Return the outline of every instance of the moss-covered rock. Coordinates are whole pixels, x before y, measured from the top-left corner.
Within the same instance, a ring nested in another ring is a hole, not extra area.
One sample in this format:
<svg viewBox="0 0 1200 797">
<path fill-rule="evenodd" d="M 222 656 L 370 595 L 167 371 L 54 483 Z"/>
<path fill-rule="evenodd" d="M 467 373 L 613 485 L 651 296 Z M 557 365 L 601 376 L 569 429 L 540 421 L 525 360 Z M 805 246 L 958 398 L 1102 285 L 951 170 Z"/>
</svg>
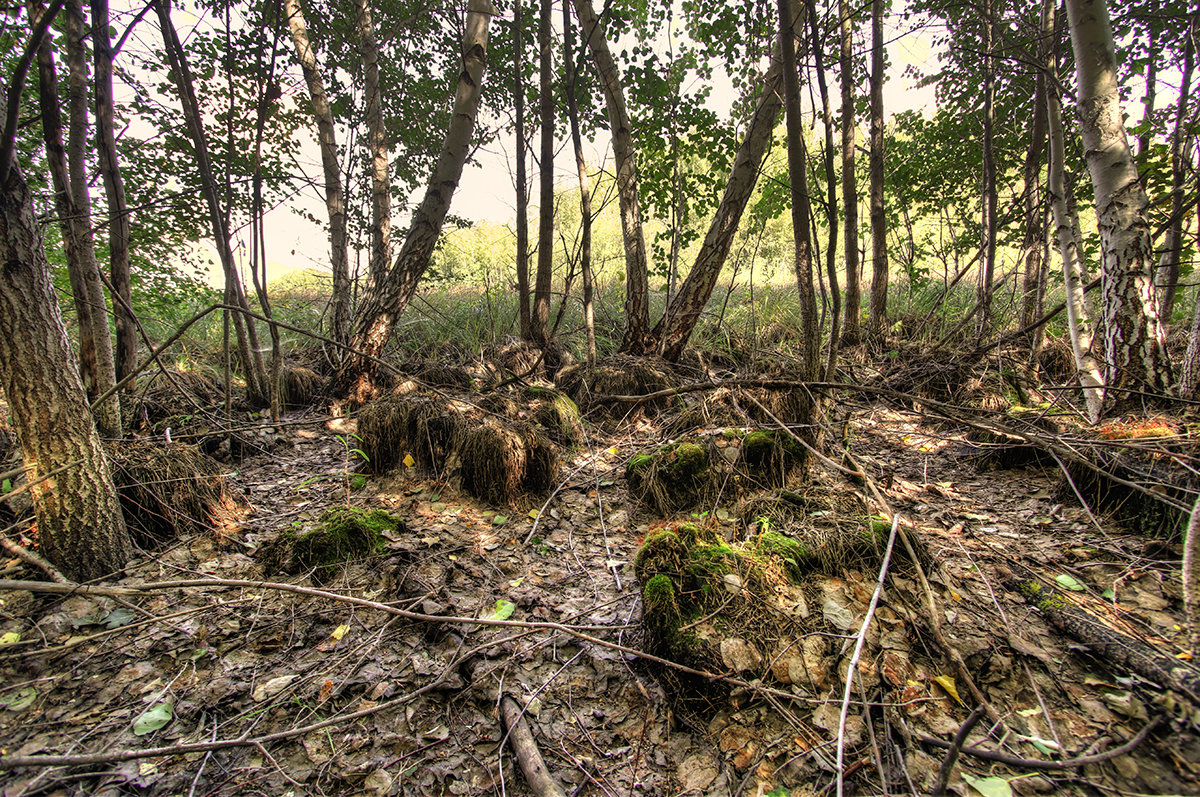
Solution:
<svg viewBox="0 0 1200 797">
<path fill-rule="evenodd" d="M 287 529 L 259 551 L 259 558 L 267 572 L 279 571 L 295 574 L 311 571 L 313 583 L 325 583 L 334 577 L 346 563 L 369 557 L 382 551 L 386 542 L 386 534 L 405 531 L 405 525 L 401 519 L 383 510 L 367 510 L 351 507 L 333 507 L 324 513 L 316 526 L 307 530 Z"/>
</svg>

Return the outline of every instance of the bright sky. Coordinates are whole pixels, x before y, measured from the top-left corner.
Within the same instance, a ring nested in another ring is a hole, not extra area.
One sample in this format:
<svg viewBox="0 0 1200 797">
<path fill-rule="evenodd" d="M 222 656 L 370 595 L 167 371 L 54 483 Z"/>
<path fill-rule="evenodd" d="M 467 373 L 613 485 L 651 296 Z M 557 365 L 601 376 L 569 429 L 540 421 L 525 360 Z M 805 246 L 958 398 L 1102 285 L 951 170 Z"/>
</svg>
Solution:
<svg viewBox="0 0 1200 797">
<path fill-rule="evenodd" d="M 515 202 L 512 168 L 515 137 L 509 134 L 476 153 L 477 164 L 466 166 L 450 212 L 477 221 L 487 221 L 499 224 L 511 223 L 514 216 Z M 328 241 L 323 231 L 285 206 L 272 211 L 266 218 L 269 277 L 274 279 L 292 270 L 314 268 L 326 270 L 328 262 Z M 904 67 L 913 65 L 930 69 L 931 48 L 925 35 L 894 30 L 884 33 L 889 40 L 890 80 L 885 86 L 885 107 L 890 115 L 894 111 L 934 106 L 933 88 L 915 90 L 910 79 L 902 76 Z M 310 189 L 298 195 L 290 206 L 300 207 L 317 218 L 326 218 L 323 199 Z M 298 159 L 308 165 L 309 173 L 316 178 L 321 174 L 319 154 L 314 138 L 301 143 Z M 574 160 L 561 140 L 556 165 L 557 179 L 569 182 L 574 181 Z M 725 115 L 734 98 L 732 89 L 727 83 L 715 86 L 710 101 L 716 111 Z M 589 162 L 598 163 L 610 156 L 607 139 L 591 143 Z M 395 218 L 393 222 L 394 235 L 402 234 L 408 219 Z M 209 277 L 216 284 L 221 283 L 220 270 L 214 264 Z M 864 47 L 863 36 L 870 32 L 860 25 L 857 46 Z M 429 134 L 440 139 L 444 130 L 430 130 Z M 420 200 L 424 187 L 411 199 L 414 205 Z M 831 88 L 836 98 L 836 83 Z M 859 90 L 865 94 L 866 83 Z M 485 92 L 489 88 L 485 77 Z"/>
</svg>

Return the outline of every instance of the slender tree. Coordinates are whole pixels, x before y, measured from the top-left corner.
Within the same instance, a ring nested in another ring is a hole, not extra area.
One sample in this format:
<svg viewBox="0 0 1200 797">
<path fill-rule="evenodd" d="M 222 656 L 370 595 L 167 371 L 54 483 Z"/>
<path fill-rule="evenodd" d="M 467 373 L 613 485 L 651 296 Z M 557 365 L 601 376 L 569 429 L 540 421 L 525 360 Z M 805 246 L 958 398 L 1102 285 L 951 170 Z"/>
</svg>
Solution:
<svg viewBox="0 0 1200 797">
<path fill-rule="evenodd" d="M 1161 392 L 1171 381 L 1164 332 L 1159 316 L 1154 283 L 1153 247 L 1146 212 L 1148 201 L 1134 162 L 1123 121 L 1112 33 L 1106 0 L 1066 0 L 1078 81 L 1078 107 L 1085 153 L 1094 188 L 1096 215 L 1101 238 L 1105 345 L 1105 382 L 1109 389 L 1108 400 L 1119 405 L 1141 401 L 1140 391 Z"/>
<path fill-rule="evenodd" d="M 551 48 L 551 0 L 540 0 L 538 35 L 539 55 L 539 104 L 540 148 L 539 176 L 540 194 L 537 266 L 530 326 L 530 337 L 542 346 L 547 343 L 553 260 L 554 209 L 554 97 L 552 92 L 553 62 Z"/>
<path fill-rule="evenodd" d="M 113 56 L 111 43 L 108 0 L 91 0 L 93 53 L 95 68 L 93 86 L 95 105 L 96 145 L 99 153 L 100 172 L 108 200 L 109 263 L 116 331 L 115 371 L 117 380 L 125 380 L 136 367 L 138 349 L 136 320 L 133 316 L 129 257 L 130 223 L 115 137 L 112 78 Z M 133 389 L 131 381 L 126 383 L 126 389 Z"/>
<path fill-rule="evenodd" d="M 590 0 L 572 0 L 576 13 L 605 95 L 617 172 L 617 182 L 626 264 L 625 304 L 626 324 L 621 351 L 632 354 L 650 353 L 656 349 L 649 333 L 648 308 L 649 299 L 647 254 L 638 193 L 637 169 L 630 122 L 618 71 L 609 49 L 604 30 Z"/>
<path fill-rule="evenodd" d="M 1196 39 L 1200 32 L 1200 13 L 1194 13 L 1185 32 L 1184 59 L 1181 82 L 1175 110 L 1175 121 L 1171 142 L 1172 185 L 1171 190 L 1171 214 L 1157 269 L 1157 281 L 1160 298 L 1160 316 L 1164 325 L 1169 325 L 1173 312 L 1180 272 L 1180 262 L 1183 250 L 1183 226 L 1186 213 L 1185 190 L 1184 186 L 1191 157 L 1185 142 L 1191 86 L 1195 64 Z"/>
<path fill-rule="evenodd" d="M 977 341 L 981 342 L 990 325 L 997 244 L 998 218 L 997 210 L 998 198 L 995 149 L 995 73 L 994 52 L 995 26 L 993 18 L 993 6 L 991 0 L 986 0 L 983 11 L 984 44 L 983 67 L 984 72 L 983 101 L 983 147 L 982 151 L 980 244 L 981 257 L 977 295 L 979 323 Z"/>
<path fill-rule="evenodd" d="M 861 279 L 858 246 L 858 202 L 856 173 L 854 91 L 853 66 L 853 17 L 848 0 L 839 0 L 839 12 L 841 36 L 839 62 L 841 97 L 841 125 L 842 195 L 845 218 L 844 234 L 845 282 L 845 314 L 842 337 L 846 345 L 856 345 L 861 338 L 860 325 L 861 303 L 860 283 Z"/>
<path fill-rule="evenodd" d="M 886 236 L 887 228 L 884 199 L 885 176 L 884 171 L 884 110 L 883 106 L 884 58 L 883 23 L 884 0 L 872 0 L 872 36 L 870 94 L 870 145 L 869 160 L 870 182 L 870 218 L 872 233 L 873 272 L 871 285 L 869 326 L 871 335 L 882 343 L 887 331 L 888 260 Z"/>
<path fill-rule="evenodd" d="M 376 395 L 376 359 L 382 354 L 397 321 L 415 294 L 435 247 L 468 154 L 475 125 L 486 62 L 489 26 L 494 9 L 489 0 L 470 0 L 462 45 L 462 67 L 458 74 L 456 92 L 450 124 L 423 200 L 415 212 L 404 243 L 381 290 L 368 297 L 356 314 L 351 344 L 355 352 L 343 362 L 334 380 L 333 392 L 360 404 Z"/>
<path fill-rule="evenodd" d="M 594 313 L 594 290 L 591 260 L 592 210 L 590 182 L 582 143 L 578 104 L 576 97 L 576 59 L 573 26 L 569 7 L 564 3 L 563 8 L 565 91 L 567 111 L 580 191 L 581 232 L 579 253 L 582 282 L 584 320 L 587 345 L 587 363 L 589 368 L 595 368 L 597 354 L 596 347 Z"/>
<path fill-rule="evenodd" d="M 345 342 L 349 339 L 350 307 L 350 284 L 348 264 L 347 221 L 335 128 L 331 109 L 324 90 L 324 84 L 309 37 L 305 18 L 298 0 L 285 0 L 285 9 L 294 46 L 309 91 L 312 112 L 317 125 L 324 180 L 324 194 L 330 226 L 330 253 L 333 287 L 331 301 L 330 336 L 336 341 Z M 340 359 L 341 350 L 334 355 Z"/>
<path fill-rule="evenodd" d="M 1044 289 L 1042 253 L 1046 243 L 1044 219 L 1044 205 L 1042 201 L 1041 170 L 1047 134 L 1047 114 L 1048 104 L 1046 71 L 1038 70 L 1035 82 L 1034 106 L 1029 148 L 1024 163 L 1025 226 L 1021 249 L 1021 262 L 1024 268 L 1023 279 L 1021 322 L 1022 328 L 1032 325 L 1040 305 L 1041 295 Z M 1038 48 L 1040 61 L 1045 64 L 1050 41 L 1046 38 L 1042 38 Z"/>
<path fill-rule="evenodd" d="M 379 68 L 379 54 L 369 0 L 358 0 L 358 34 L 360 51 L 363 59 L 364 91 L 366 101 L 367 145 L 371 161 L 371 201 L 372 211 L 371 234 L 371 253 L 369 267 L 373 288 L 378 290 L 386 276 L 390 261 L 391 242 L 389 150 L 383 116 Z"/>
<path fill-rule="evenodd" d="M 524 26 L 523 3 L 519 0 L 514 0 L 514 66 L 513 93 L 515 110 L 516 164 L 516 267 L 521 338 L 529 339 L 531 335 L 531 317 L 529 277 L 528 184 L 526 157 L 524 64 Z"/>
</svg>

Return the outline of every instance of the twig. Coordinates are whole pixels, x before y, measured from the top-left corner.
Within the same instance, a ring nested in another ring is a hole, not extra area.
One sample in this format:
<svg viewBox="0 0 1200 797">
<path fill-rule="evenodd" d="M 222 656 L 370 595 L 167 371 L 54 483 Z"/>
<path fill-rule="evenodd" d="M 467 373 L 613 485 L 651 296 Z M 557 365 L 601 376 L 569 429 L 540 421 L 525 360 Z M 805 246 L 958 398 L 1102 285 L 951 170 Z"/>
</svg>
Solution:
<svg viewBox="0 0 1200 797">
<path fill-rule="evenodd" d="M 565 797 L 565 792 L 549 774 L 545 762 L 524 718 L 522 710 L 511 696 L 505 695 L 500 702 L 501 713 L 508 731 L 507 737 L 527 782 L 534 793 L 540 797 Z"/>
<path fill-rule="evenodd" d="M 944 797 L 953 768 L 959 756 L 968 734 L 983 716 L 986 712 L 984 705 L 979 705 L 973 711 L 959 729 L 950 744 L 940 769 L 938 777 L 932 793 L 932 797 Z"/>
<path fill-rule="evenodd" d="M 0 535 L 0 545 L 11 553 L 30 565 L 43 571 L 56 583 L 70 583 L 65 575 L 42 557 L 17 543 L 6 536 Z"/>
<path fill-rule="evenodd" d="M 1127 743 L 1106 752 L 1060 761 L 1044 761 L 1021 758 L 998 752 L 970 747 L 961 748 L 961 752 L 976 758 L 1002 763 L 1013 767 L 1049 771 L 1058 771 L 1074 769 L 1090 764 L 1100 763 L 1117 758 L 1130 752 L 1140 745 L 1154 729 L 1164 722 L 1161 716 L 1153 719 Z M 921 734 L 915 734 L 918 741 L 940 748 L 949 748 L 952 743 Z"/>
<path fill-rule="evenodd" d="M 847 670 L 845 685 L 838 726 L 836 764 L 837 788 L 838 797 L 842 797 L 844 785 L 843 765 L 845 741 L 845 730 L 854 678 L 870 624 L 882 590 L 897 535 L 900 519 L 898 515 L 893 517 L 892 525 L 876 584 L 857 638 L 854 651 Z"/>
</svg>

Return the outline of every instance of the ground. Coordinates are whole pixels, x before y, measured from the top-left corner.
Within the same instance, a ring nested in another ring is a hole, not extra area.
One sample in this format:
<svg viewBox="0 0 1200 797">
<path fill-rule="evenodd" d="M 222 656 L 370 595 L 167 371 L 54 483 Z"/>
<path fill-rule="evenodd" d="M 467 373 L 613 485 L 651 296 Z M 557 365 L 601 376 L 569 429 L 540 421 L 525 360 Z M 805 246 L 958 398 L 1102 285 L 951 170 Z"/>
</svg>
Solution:
<svg viewBox="0 0 1200 797">
<path fill-rule="evenodd" d="M 823 692 L 765 679 L 735 687 L 683 677 L 636 654 L 648 646 L 633 555 L 651 527 L 664 522 L 628 497 L 624 469 L 631 458 L 660 444 L 653 423 L 610 431 L 588 424 L 588 442 L 568 455 L 556 493 L 490 506 L 403 464 L 389 476 L 354 479 L 354 422 L 305 411 L 257 435 L 261 451 L 228 468 L 255 509 L 242 531 L 227 537 L 201 532 L 138 558 L 120 584 L 208 580 L 213 583 L 110 597 L 4 591 L 0 655 L 0 757 L 96 755 L 94 760 L 0 770 L 3 794 L 531 794 L 507 750 L 497 705 L 504 694 L 519 701 L 550 772 L 570 795 L 809 795 L 833 793 L 844 669 L 877 574 L 845 573 L 826 579 L 825 620 L 847 619 L 844 635 L 829 635 L 828 682 Z M 1156 686 L 1096 656 L 1056 630 L 1010 586 L 1015 574 L 1084 596 L 1125 632 L 1175 655 L 1185 649 L 1177 543 L 1152 545 L 1063 497 L 1058 471 L 1041 467 L 980 470 L 964 455 L 964 432 L 908 410 L 880 405 L 855 409 L 847 428 L 851 452 L 877 482 L 910 534 L 924 543 L 942 632 L 1002 722 L 984 718 L 969 743 L 1026 759 L 1069 758 L 1119 747 L 1159 714 Z M 919 737 L 953 738 L 976 704 L 926 616 L 896 596 L 921 593 L 911 573 L 897 570 L 884 591 L 843 735 L 847 794 L 931 792 L 946 752 Z M 1195 721 L 1176 711 L 1137 748 L 1108 762 L 1040 773 L 962 754 L 949 781 L 950 792 L 1081 794 L 1200 794 L 1200 752 Z M 320 589 L 360 599 L 358 604 L 246 582 L 279 581 L 310 587 L 310 581 L 265 571 L 255 552 L 286 529 L 307 530 L 331 505 L 393 511 L 407 526 L 386 535 L 385 551 L 324 579 Z M 720 505 L 682 515 L 732 540 L 746 533 L 737 518 Z M 193 744 L 190 749 L 136 758 L 133 751 Z M 841 475 L 817 464 L 814 477 L 847 487 Z M 429 617 L 509 619 L 488 626 Z M 13 561 L 4 578 L 37 577 Z"/>
</svg>

